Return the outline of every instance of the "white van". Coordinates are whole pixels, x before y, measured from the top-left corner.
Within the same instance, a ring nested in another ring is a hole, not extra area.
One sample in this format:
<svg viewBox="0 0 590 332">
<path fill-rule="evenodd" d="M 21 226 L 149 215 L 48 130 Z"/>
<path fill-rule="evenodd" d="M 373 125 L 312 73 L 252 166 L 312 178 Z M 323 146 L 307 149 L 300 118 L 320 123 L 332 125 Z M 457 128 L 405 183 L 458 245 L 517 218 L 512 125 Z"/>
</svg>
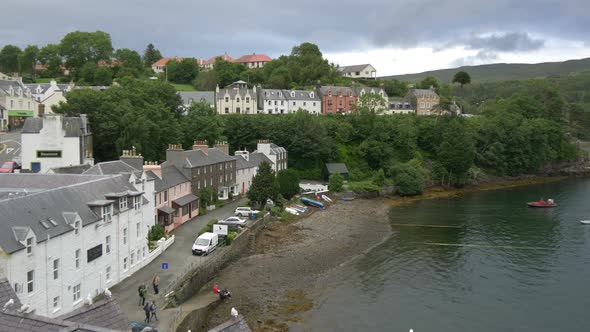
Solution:
<svg viewBox="0 0 590 332">
<path fill-rule="evenodd" d="M 213 250 L 217 248 L 218 244 L 218 234 L 213 233 L 209 232 L 205 232 L 199 236 L 195 241 L 192 247 L 192 251 L 193 255 L 206 255 L 213 251 Z"/>
</svg>

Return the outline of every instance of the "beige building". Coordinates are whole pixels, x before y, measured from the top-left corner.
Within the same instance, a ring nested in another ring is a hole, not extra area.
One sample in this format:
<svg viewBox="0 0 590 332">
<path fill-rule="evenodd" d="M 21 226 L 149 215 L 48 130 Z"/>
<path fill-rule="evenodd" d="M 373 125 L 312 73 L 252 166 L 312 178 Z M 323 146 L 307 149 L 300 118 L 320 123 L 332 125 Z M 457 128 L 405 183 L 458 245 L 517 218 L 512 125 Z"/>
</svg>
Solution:
<svg viewBox="0 0 590 332">
<path fill-rule="evenodd" d="M 372 65 L 368 64 L 361 64 L 363 65 L 358 65 L 339 67 L 338 69 L 342 75 L 342 76 L 347 77 L 353 78 L 372 79 L 376 79 L 376 69 Z"/>
<path fill-rule="evenodd" d="M 20 81 L 12 80 L 0 80 L 0 130 L 21 128 L 24 124 L 26 118 L 38 117 L 38 107 L 39 103 L 34 99 L 31 90 L 23 85 Z"/>
<path fill-rule="evenodd" d="M 256 87 L 249 89 L 246 82 L 238 81 L 229 86 L 224 89 L 220 89 L 218 85 L 216 88 L 216 106 L 218 114 L 257 114 L 258 110 L 257 95 Z"/>
<path fill-rule="evenodd" d="M 434 106 L 440 103 L 440 98 L 433 88 L 428 89 L 414 89 L 410 90 L 404 99 L 409 102 L 411 106 L 410 108 L 416 110 L 416 115 L 431 115 L 431 112 Z"/>
</svg>

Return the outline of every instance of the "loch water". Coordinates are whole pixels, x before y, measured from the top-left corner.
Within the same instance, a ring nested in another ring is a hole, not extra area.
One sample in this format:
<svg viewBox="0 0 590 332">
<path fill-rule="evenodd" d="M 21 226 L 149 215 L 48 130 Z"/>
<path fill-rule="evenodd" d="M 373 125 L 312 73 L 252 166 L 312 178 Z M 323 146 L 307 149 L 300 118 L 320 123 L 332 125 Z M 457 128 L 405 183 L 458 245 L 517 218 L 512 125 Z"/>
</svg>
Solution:
<svg viewBox="0 0 590 332">
<path fill-rule="evenodd" d="M 394 331 L 407 332 L 411 328 L 416 332 L 449 331 L 497 332 L 502 331 L 590 331 L 590 225 L 583 225 L 578 221 L 590 219 L 590 179 L 572 179 L 567 181 L 502 190 L 469 193 L 457 198 L 420 201 L 407 206 L 391 208 L 389 215 L 393 233 L 390 237 L 367 253 L 332 271 L 317 281 L 314 307 L 303 324 L 297 324 L 293 330 L 312 331 Z M 547 209 L 528 208 L 525 202 L 554 198 L 558 207 Z"/>
</svg>

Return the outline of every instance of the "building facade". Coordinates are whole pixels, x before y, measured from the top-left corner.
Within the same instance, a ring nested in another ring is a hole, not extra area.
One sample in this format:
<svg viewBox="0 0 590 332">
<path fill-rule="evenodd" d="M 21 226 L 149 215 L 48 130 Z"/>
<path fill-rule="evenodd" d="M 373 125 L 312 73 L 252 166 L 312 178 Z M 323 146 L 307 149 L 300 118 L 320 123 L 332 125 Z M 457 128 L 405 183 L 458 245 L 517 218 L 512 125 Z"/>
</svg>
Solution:
<svg viewBox="0 0 590 332">
<path fill-rule="evenodd" d="M 294 113 L 301 110 L 316 115 L 321 113 L 321 102 L 319 97 L 315 91 L 295 90 L 265 89 L 259 89 L 259 113 L 268 114 L 281 114 Z"/>
<path fill-rule="evenodd" d="M 64 117 L 59 114 L 48 114 L 40 118 L 28 118 L 22 131 L 21 140 L 22 154 L 22 168 L 37 172 L 45 173 L 50 169 L 65 166 L 69 166 L 94 163 L 92 141 L 92 135 L 89 123 L 85 115 L 78 117 Z"/>
<path fill-rule="evenodd" d="M 25 86 L 18 80 L 0 80 L 0 130 L 12 130 L 22 128 L 26 119 L 36 117 L 38 116 L 39 103 L 34 99 L 31 90 Z"/>
<path fill-rule="evenodd" d="M 244 55 L 234 61 L 234 62 L 239 63 L 245 65 L 248 69 L 263 68 L 265 64 L 271 61 L 272 61 L 272 59 L 266 55 L 262 54 L 254 54 L 256 53 L 248 55 Z"/>
<path fill-rule="evenodd" d="M 411 108 L 415 109 L 417 115 L 431 115 L 434 106 L 440 104 L 440 98 L 433 88 L 428 89 L 414 89 L 410 90 L 404 99 L 411 104 Z"/>
<path fill-rule="evenodd" d="M 277 145 L 273 143 L 269 140 L 259 140 L 257 144 L 257 150 L 253 153 L 261 153 L 265 155 L 271 162 L 272 169 L 277 173 L 282 170 L 287 169 L 288 165 L 288 154 L 286 149 Z"/>
<path fill-rule="evenodd" d="M 343 76 L 352 78 L 371 79 L 376 79 L 376 69 L 372 65 L 368 64 L 361 64 L 363 65 L 358 65 L 339 67 L 338 69 Z"/>
<path fill-rule="evenodd" d="M 71 90 L 71 86 L 66 84 L 57 84 L 56 80 L 51 80 L 50 83 L 46 83 L 26 84 L 25 85 L 31 92 L 33 97 L 39 104 L 39 116 L 42 116 L 44 114 L 49 114 L 53 113 L 52 107 L 57 105 L 61 102 L 67 102 L 65 94 Z"/>
<path fill-rule="evenodd" d="M 26 304 L 37 314 L 49 317 L 56 317 L 83 306 L 85 298 L 97 296 L 107 287 L 111 287 L 135 272 L 146 264 L 149 253 L 147 238 L 148 229 L 154 224 L 154 209 L 145 193 L 153 192 L 153 182 L 146 178 L 136 179 L 133 174 L 109 176 L 77 175 L 11 174 L 1 175 L 0 184 L 3 194 L 9 193 L 0 202 L 0 229 L 7 236 L 0 237 L 0 269 L 10 282 L 16 292 L 21 303 Z M 143 181 L 144 193 L 135 185 L 136 180 Z"/>
<path fill-rule="evenodd" d="M 272 161 L 268 158 L 262 153 L 249 153 L 246 149 L 241 151 L 235 151 L 236 163 L 236 169 L 237 187 L 240 194 L 244 194 L 248 192 L 253 180 L 257 173 L 260 164 L 264 161 L 268 162 L 272 167 Z"/>
<path fill-rule="evenodd" d="M 356 112 L 356 106 L 358 99 L 353 87 L 331 86 L 322 86 L 317 88 L 317 92 L 321 100 L 322 108 L 322 114 L 326 115 L 329 114 L 348 114 Z"/>
<path fill-rule="evenodd" d="M 257 89 L 255 86 L 251 89 L 247 88 L 247 82 L 239 81 L 226 88 L 221 90 L 218 85 L 216 88 L 216 106 L 218 114 L 256 114 L 258 111 L 258 101 Z"/>
</svg>

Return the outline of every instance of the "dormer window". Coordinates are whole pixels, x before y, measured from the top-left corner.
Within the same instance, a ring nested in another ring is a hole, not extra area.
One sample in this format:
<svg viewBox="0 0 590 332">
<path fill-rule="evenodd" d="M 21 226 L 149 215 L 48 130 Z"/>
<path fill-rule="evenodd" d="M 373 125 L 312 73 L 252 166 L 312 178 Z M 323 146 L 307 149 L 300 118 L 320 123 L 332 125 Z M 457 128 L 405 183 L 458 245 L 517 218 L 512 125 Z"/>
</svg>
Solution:
<svg viewBox="0 0 590 332">
<path fill-rule="evenodd" d="M 134 208 L 135 210 L 139 210 L 141 207 L 141 196 L 136 196 L 133 198 L 134 204 Z"/>
<path fill-rule="evenodd" d="M 240 102 L 240 98 L 238 97 L 237 96 L 236 102 Z"/>
<path fill-rule="evenodd" d="M 121 197 L 119 200 L 119 210 L 121 211 L 126 210 L 128 206 L 128 202 L 127 197 Z"/>
<path fill-rule="evenodd" d="M 78 220 L 77 219 L 74 223 L 74 227 L 75 235 L 79 235 L 80 231 L 80 221 Z"/>
<path fill-rule="evenodd" d="M 33 254 L 32 253 L 33 239 L 34 238 L 30 237 L 26 239 L 26 253 L 29 255 Z"/>
<path fill-rule="evenodd" d="M 106 222 L 111 222 L 112 220 L 112 216 L 113 212 L 111 203 L 107 205 L 102 207 L 101 213 L 102 219 Z"/>
<path fill-rule="evenodd" d="M 295 92 L 292 91 L 291 93 L 291 97 L 294 98 L 295 96 Z"/>
<path fill-rule="evenodd" d="M 314 98 L 314 94 L 312 91 L 310 94 L 310 98 Z"/>
</svg>

